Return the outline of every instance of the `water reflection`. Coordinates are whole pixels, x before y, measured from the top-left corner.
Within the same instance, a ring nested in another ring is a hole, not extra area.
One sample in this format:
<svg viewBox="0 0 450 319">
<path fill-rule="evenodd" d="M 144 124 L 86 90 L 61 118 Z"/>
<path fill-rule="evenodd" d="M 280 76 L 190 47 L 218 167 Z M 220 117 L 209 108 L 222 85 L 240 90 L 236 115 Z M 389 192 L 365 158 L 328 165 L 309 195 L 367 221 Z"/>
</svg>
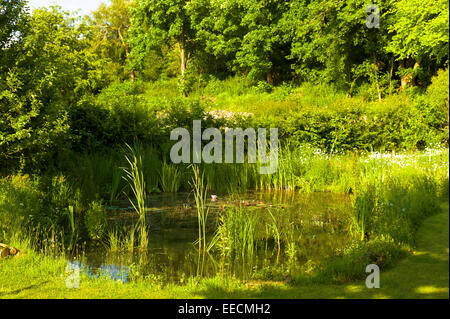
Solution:
<svg viewBox="0 0 450 319">
<path fill-rule="evenodd" d="M 293 192 L 254 192 L 231 197 L 220 196 L 209 201 L 211 211 L 208 223 L 208 243 L 212 239 L 220 222 L 220 218 L 227 209 L 239 207 L 255 217 L 255 247 L 251 254 L 227 253 L 226 247 L 221 250 L 213 249 L 207 253 L 200 255 L 194 243 L 198 237 L 195 204 L 190 194 L 158 195 L 147 198 L 149 228 L 149 249 L 145 252 L 110 252 L 103 248 L 92 247 L 87 250 L 82 260 L 82 267 L 89 276 L 94 277 L 103 276 L 126 282 L 130 279 L 130 266 L 137 268 L 142 275 L 154 277 L 166 282 L 181 282 L 190 277 L 211 277 L 217 274 L 246 279 L 256 275 L 260 276 L 269 275 L 276 270 L 286 273 L 305 271 L 310 265 L 334 254 L 337 248 L 344 247 L 349 239 L 348 229 L 351 222 L 351 205 L 348 196 L 329 193 L 300 194 Z M 125 228 L 136 222 L 135 214 L 126 202 L 117 202 L 109 208 L 109 222 Z M 273 224 L 271 214 L 276 216 L 277 229 L 284 240 L 281 244 L 267 236 L 267 225 Z"/>
<path fill-rule="evenodd" d="M 82 262 L 78 261 L 70 261 L 68 263 L 69 269 L 78 269 L 85 274 L 88 278 L 107 278 L 116 281 L 120 281 L 124 283 L 128 282 L 130 268 L 128 266 L 112 264 L 102 264 L 95 267 L 91 266 L 87 263 Z"/>
</svg>

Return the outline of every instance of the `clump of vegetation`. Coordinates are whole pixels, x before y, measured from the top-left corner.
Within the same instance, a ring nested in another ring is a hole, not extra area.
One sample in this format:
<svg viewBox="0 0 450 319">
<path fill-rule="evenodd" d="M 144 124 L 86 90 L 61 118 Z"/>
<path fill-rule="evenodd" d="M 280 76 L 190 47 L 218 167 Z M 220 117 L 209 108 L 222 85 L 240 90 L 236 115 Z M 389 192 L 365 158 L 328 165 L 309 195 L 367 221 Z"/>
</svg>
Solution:
<svg viewBox="0 0 450 319">
<path fill-rule="evenodd" d="M 135 210 L 139 217 L 139 222 L 137 226 L 140 235 L 139 240 L 141 249 L 146 250 L 148 246 L 148 230 L 146 220 L 145 188 L 145 184 L 142 166 L 142 161 L 141 156 L 137 157 L 133 149 L 129 147 L 131 154 L 125 157 L 130 167 L 124 169 L 125 177 L 129 184 L 133 194 L 136 200 L 130 198 L 130 202 Z"/>
<path fill-rule="evenodd" d="M 203 174 L 201 174 L 198 166 L 192 166 L 193 171 L 194 175 L 192 182 L 193 191 L 196 205 L 198 224 L 198 248 L 199 252 L 206 252 L 207 248 L 206 236 L 206 232 L 207 220 L 209 212 L 209 208 L 206 205 L 206 195 L 207 197 L 206 188 L 204 182 Z"/>
<path fill-rule="evenodd" d="M 107 223 L 107 215 L 105 210 L 101 202 L 92 202 L 87 211 L 85 217 L 85 223 L 89 233 L 90 238 L 97 241 L 102 239 L 106 235 Z"/>
</svg>

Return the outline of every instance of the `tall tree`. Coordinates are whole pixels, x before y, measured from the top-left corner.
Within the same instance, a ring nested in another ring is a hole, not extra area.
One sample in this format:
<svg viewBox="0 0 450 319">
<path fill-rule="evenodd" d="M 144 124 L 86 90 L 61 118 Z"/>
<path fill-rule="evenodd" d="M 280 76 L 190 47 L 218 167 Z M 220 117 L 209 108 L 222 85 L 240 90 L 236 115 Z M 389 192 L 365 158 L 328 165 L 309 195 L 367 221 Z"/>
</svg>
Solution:
<svg viewBox="0 0 450 319">
<path fill-rule="evenodd" d="M 89 19 L 89 23 L 93 28 L 93 49 L 97 51 L 101 57 L 111 60 L 106 67 L 117 73 L 122 74 L 121 78 L 127 76 L 133 81 L 135 77 L 133 69 L 127 71 L 127 67 L 130 57 L 130 48 L 128 43 L 128 39 L 130 23 L 130 10 L 135 2 L 132 0 L 112 0 L 109 5 L 102 3 L 97 10 L 92 13 L 92 17 Z"/>
<path fill-rule="evenodd" d="M 388 58 L 384 49 L 386 42 L 388 16 L 384 16 L 380 22 L 379 28 L 368 28 L 366 24 L 367 14 L 367 2 L 360 0 L 343 0 L 339 1 L 321 0 L 316 1 L 300 0 L 293 0 L 290 4 L 290 9 L 285 15 L 283 23 L 286 37 L 288 37 L 292 44 L 291 58 L 295 59 L 293 67 L 298 76 L 301 80 L 327 82 L 336 84 L 340 87 L 348 88 L 355 79 L 362 77 L 376 81 L 377 77 L 373 76 L 382 65 L 388 64 Z M 389 6 L 389 1 L 378 1 L 379 6 L 382 11 L 386 11 Z"/>
<path fill-rule="evenodd" d="M 279 22 L 289 5 L 288 1 L 276 0 L 234 0 L 230 1 L 208 0 L 195 0 L 189 2 L 188 11 L 191 17 L 193 26 L 197 33 L 197 37 L 203 42 L 206 50 L 218 58 L 227 58 L 230 70 L 246 73 L 251 79 L 260 80 L 267 80 L 268 83 L 273 84 L 275 79 L 289 72 L 289 64 L 286 58 L 289 53 L 289 45 L 283 42 L 282 31 L 279 26 Z"/>
<path fill-rule="evenodd" d="M 160 47 L 166 43 L 174 43 L 178 46 L 180 61 L 180 74 L 183 76 L 188 66 L 195 40 L 194 33 L 191 27 L 190 19 L 186 11 L 186 5 L 188 1 L 184 0 L 136 0 L 136 7 L 132 9 L 132 26 L 130 42 L 133 46 L 132 53 L 138 64 L 141 64 L 150 48 Z"/>
<path fill-rule="evenodd" d="M 405 88 L 411 84 L 420 67 L 426 64 L 434 64 L 435 68 L 439 66 L 443 66 L 448 63 L 449 41 L 449 4 L 448 0 L 405 0 L 401 1 L 395 1 L 392 12 L 394 16 L 392 23 L 389 27 L 389 31 L 393 34 L 392 39 L 387 45 L 387 49 L 394 54 L 401 64 L 401 89 Z"/>
<path fill-rule="evenodd" d="M 97 71 L 101 63 L 88 49 L 90 43 L 86 36 L 87 32 L 87 26 L 56 7 L 48 9 L 36 9 L 30 17 L 28 32 L 24 37 L 21 49 L 22 54 L 16 56 L 15 64 L 1 77 L 0 85 L 0 167 L 6 167 L 17 168 L 21 164 L 40 164 L 49 159 L 60 150 L 70 146 L 70 128 L 68 122 L 68 111 L 85 93 L 98 91 L 103 80 L 101 74 Z"/>
<path fill-rule="evenodd" d="M 2 76 L 6 73 L 8 68 L 14 63 L 15 58 L 18 54 L 17 50 L 20 49 L 22 40 L 26 33 L 28 18 L 29 18 L 25 0 L 0 0 L 0 76 Z"/>
</svg>

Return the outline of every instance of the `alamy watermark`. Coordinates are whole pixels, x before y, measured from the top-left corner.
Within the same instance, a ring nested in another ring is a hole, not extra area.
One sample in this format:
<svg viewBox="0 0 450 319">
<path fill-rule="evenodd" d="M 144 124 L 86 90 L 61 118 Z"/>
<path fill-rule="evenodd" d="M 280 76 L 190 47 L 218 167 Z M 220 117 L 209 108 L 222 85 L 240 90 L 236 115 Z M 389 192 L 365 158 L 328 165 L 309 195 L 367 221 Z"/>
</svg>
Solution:
<svg viewBox="0 0 450 319">
<path fill-rule="evenodd" d="M 224 139 L 221 131 L 216 128 L 207 128 L 202 133 L 201 120 L 193 120 L 193 127 L 192 146 L 190 132 L 184 128 L 177 128 L 173 130 L 170 135 L 170 140 L 179 140 L 171 149 L 170 154 L 171 161 L 176 164 L 181 163 L 202 163 L 222 163 L 224 158 L 224 163 L 244 163 L 245 157 L 245 142 L 247 139 L 247 157 L 248 163 L 257 163 L 257 154 L 260 165 L 260 174 L 272 174 L 276 172 L 278 168 L 278 151 L 279 145 L 277 128 L 270 128 L 270 143 L 269 154 L 267 154 L 266 132 L 266 128 L 258 128 L 257 131 L 253 128 L 248 128 L 244 130 L 241 128 L 226 128 Z M 202 141 L 209 141 L 209 143 L 202 147 Z M 223 150 L 226 151 L 223 157 Z"/>
<path fill-rule="evenodd" d="M 371 29 L 374 28 L 379 28 L 380 26 L 380 9 L 378 5 L 374 4 L 371 4 L 366 7 L 366 12 L 368 15 L 366 19 L 366 26 Z"/>
<path fill-rule="evenodd" d="M 380 288 L 380 270 L 378 265 L 374 264 L 368 264 L 366 268 L 366 273 L 370 273 L 367 277 L 365 283 L 367 288 Z"/>
<path fill-rule="evenodd" d="M 76 288 L 80 288 L 80 277 L 81 267 L 82 266 L 77 263 L 68 262 L 68 263 L 66 267 L 66 274 L 68 274 L 65 281 L 66 285 L 67 288 L 71 289 Z"/>
</svg>

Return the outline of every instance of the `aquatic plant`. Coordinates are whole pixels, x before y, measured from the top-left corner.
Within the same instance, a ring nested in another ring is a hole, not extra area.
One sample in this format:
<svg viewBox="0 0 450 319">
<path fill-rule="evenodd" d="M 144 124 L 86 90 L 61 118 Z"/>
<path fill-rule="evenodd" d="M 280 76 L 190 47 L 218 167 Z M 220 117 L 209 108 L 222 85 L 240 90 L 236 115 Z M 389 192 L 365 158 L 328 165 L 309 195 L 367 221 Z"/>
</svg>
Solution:
<svg viewBox="0 0 450 319">
<path fill-rule="evenodd" d="M 122 179 L 122 170 L 116 167 L 114 167 L 112 173 L 112 178 L 110 194 L 110 203 L 117 199 L 117 195 L 119 194 L 120 182 Z"/>
<path fill-rule="evenodd" d="M 135 198 L 135 200 L 129 199 L 131 204 L 138 215 L 139 221 L 136 226 L 140 235 L 140 248 L 143 250 L 147 249 L 148 245 L 148 234 L 146 221 L 145 206 L 145 183 L 142 169 L 141 165 L 142 161 L 140 157 L 137 156 L 133 148 L 128 146 L 130 151 L 130 155 L 126 155 L 125 157 L 129 165 L 129 168 L 122 168 L 125 174 L 124 178 L 128 181 Z"/>
<path fill-rule="evenodd" d="M 198 223 L 198 246 L 199 252 L 201 251 L 206 252 L 207 248 L 206 239 L 206 225 L 207 219 L 209 212 L 209 207 L 206 207 L 206 198 L 207 194 L 206 191 L 206 187 L 204 184 L 204 178 L 203 174 L 200 174 L 200 170 L 197 165 L 193 165 L 192 167 L 194 175 L 191 185 L 193 188 L 193 192 L 196 204 Z"/>
<path fill-rule="evenodd" d="M 74 211 L 74 207 L 72 206 L 68 206 L 66 210 L 66 214 L 68 218 L 70 226 L 71 233 L 70 246 L 71 248 L 74 242 L 75 230 Z"/>
<path fill-rule="evenodd" d="M 247 260 L 253 256 L 255 249 L 256 216 L 242 207 L 237 207 L 228 209 L 221 214 L 218 228 L 216 232 L 216 237 L 218 238 L 217 247 L 221 250 L 221 254 L 225 256 L 229 256 L 233 253 L 237 257 Z"/>
<path fill-rule="evenodd" d="M 135 234 L 134 230 L 133 230 L 129 232 L 127 237 L 125 237 L 125 248 L 128 252 L 132 253 L 134 251 L 135 241 Z"/>
<path fill-rule="evenodd" d="M 272 221 L 273 222 L 267 225 L 269 231 L 272 235 L 277 245 L 277 263 L 278 265 L 281 248 L 281 235 L 279 227 L 276 219 L 270 209 L 268 211 Z"/>
<path fill-rule="evenodd" d="M 179 167 L 174 165 L 171 165 L 165 162 L 164 161 L 161 168 L 160 179 L 160 184 L 163 192 L 172 192 L 174 193 L 178 191 L 180 187 L 181 179 L 181 173 Z"/>
<path fill-rule="evenodd" d="M 111 252 L 116 252 L 120 250 L 121 250 L 121 238 L 119 233 L 117 229 L 112 229 L 114 230 L 110 230 L 108 234 L 108 247 Z"/>
</svg>

